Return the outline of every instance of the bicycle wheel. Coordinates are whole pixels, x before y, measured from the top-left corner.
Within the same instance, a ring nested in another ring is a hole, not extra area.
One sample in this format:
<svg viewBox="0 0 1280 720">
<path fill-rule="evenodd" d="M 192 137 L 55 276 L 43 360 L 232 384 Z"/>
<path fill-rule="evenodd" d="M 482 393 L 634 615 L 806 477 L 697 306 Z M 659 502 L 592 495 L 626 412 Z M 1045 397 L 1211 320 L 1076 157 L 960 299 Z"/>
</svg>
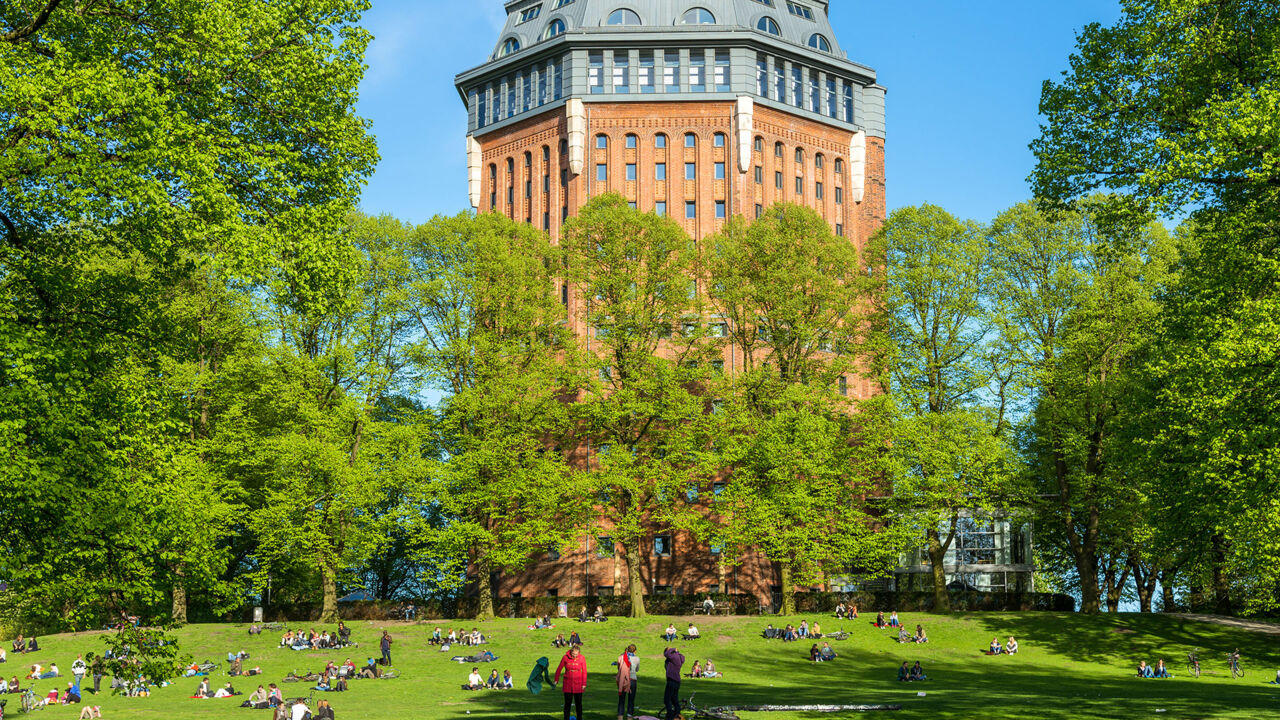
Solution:
<svg viewBox="0 0 1280 720">
<path fill-rule="evenodd" d="M 1233 668 L 1233 677 L 1240 679 L 1243 679 L 1245 675 L 1244 669 L 1237 663 Z"/>
</svg>

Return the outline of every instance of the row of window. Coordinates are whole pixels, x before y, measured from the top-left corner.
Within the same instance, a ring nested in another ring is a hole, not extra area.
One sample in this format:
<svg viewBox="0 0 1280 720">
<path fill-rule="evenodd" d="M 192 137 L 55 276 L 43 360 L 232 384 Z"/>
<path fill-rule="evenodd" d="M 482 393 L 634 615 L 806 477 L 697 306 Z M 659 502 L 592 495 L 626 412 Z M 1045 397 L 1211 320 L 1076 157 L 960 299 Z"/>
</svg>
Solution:
<svg viewBox="0 0 1280 720">
<path fill-rule="evenodd" d="M 523 68 L 492 84 L 471 90 L 471 103 L 476 109 L 477 127 L 481 128 L 561 99 L 563 92 L 563 81 L 561 63 L 558 58 L 546 62 Z"/>
<path fill-rule="evenodd" d="M 756 91 L 759 96 L 850 123 L 854 122 L 855 109 L 853 85 L 847 80 L 773 56 L 758 53 L 756 67 L 757 86 Z"/>
<path fill-rule="evenodd" d="M 711 11 L 701 7 L 696 7 L 683 12 L 679 24 L 690 25 L 717 25 L 717 19 Z M 635 11 L 628 9 L 617 9 L 608 16 L 606 24 L 612 26 L 639 26 L 644 23 Z M 542 36 L 544 41 L 564 34 L 568 30 L 564 20 L 557 18 L 549 22 Z M 781 30 L 776 20 L 768 16 L 762 16 L 756 25 L 756 29 L 770 35 L 781 36 Z M 501 45 L 494 57 L 504 57 L 523 49 L 517 37 L 508 37 Z M 823 52 L 831 53 L 830 41 L 820 33 L 812 33 L 807 41 L 808 46 Z M 813 9 L 800 3 L 786 2 L 787 8 L 792 15 L 814 21 Z M 540 17 L 541 4 L 525 8 L 521 13 L 517 25 L 526 23 Z M 555 9 L 569 3 L 562 0 L 558 0 Z M 756 0 L 773 7 L 772 0 Z"/>
<path fill-rule="evenodd" d="M 728 50 L 705 51 L 700 49 L 685 52 L 644 50 L 639 51 L 633 76 L 630 51 L 620 50 L 610 52 L 593 51 L 588 54 L 588 85 L 590 94 L 600 94 L 608 91 L 617 94 L 632 93 L 633 82 L 640 94 L 656 93 L 661 86 L 668 93 L 713 91 L 728 93 L 731 89 L 731 56 Z M 661 69 L 657 66 L 660 57 Z"/>
</svg>

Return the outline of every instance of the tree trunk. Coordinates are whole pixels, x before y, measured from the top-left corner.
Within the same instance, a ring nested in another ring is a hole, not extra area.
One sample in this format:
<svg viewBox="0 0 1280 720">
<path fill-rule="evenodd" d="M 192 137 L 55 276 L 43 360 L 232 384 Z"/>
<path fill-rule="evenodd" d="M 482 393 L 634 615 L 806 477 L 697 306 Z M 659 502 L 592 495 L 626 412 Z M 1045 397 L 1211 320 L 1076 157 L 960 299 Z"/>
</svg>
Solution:
<svg viewBox="0 0 1280 720">
<path fill-rule="evenodd" d="M 717 570 L 718 580 L 717 587 L 718 593 L 722 595 L 727 594 L 726 565 L 724 561 L 720 560 L 717 564 Z"/>
<path fill-rule="evenodd" d="M 179 625 L 185 625 L 188 621 L 188 603 L 185 582 L 185 571 L 180 565 L 174 569 L 174 578 L 172 588 L 172 608 L 171 613 L 173 622 Z"/>
<path fill-rule="evenodd" d="M 478 607 L 476 619 L 481 620 L 491 620 L 495 616 L 492 580 L 492 566 L 487 553 L 481 548 L 477 548 L 477 559 L 476 563 L 478 580 Z"/>
<path fill-rule="evenodd" d="M 940 613 L 951 613 L 950 595 L 946 586 L 945 569 L 945 556 L 947 548 L 942 541 L 938 530 L 931 528 L 926 531 L 927 551 L 930 559 L 934 598 L 933 612 Z"/>
<path fill-rule="evenodd" d="M 631 618 L 642 618 L 647 616 L 644 601 L 644 589 L 640 569 L 640 542 L 638 538 L 630 542 L 624 544 L 628 577 L 628 590 L 631 602 Z"/>
<path fill-rule="evenodd" d="M 780 561 L 780 577 L 782 601 L 778 614 L 784 616 L 789 616 L 795 614 L 795 599 L 794 586 L 792 578 L 792 565 L 790 559 Z"/>
<path fill-rule="evenodd" d="M 335 623 L 338 619 L 336 576 L 336 569 L 330 561 L 324 560 L 321 565 L 322 606 L 320 622 L 325 623 Z"/>
<path fill-rule="evenodd" d="M 1167 613 L 1171 613 L 1175 611 L 1176 607 L 1174 584 L 1176 577 L 1176 572 L 1169 570 L 1162 570 L 1159 575 L 1159 580 L 1162 592 L 1162 612 Z"/>
<path fill-rule="evenodd" d="M 1078 555 L 1076 559 L 1077 571 L 1079 578 L 1081 593 L 1080 613 L 1087 614 L 1098 614 L 1101 610 L 1100 595 L 1099 590 L 1097 568 L 1091 560 L 1084 560 L 1082 555 Z"/>
<path fill-rule="evenodd" d="M 1115 579 L 1115 570 L 1114 568 L 1108 573 L 1107 584 L 1108 585 L 1106 597 L 1107 609 L 1109 613 L 1119 613 L 1119 605 L 1122 598 L 1124 588 L 1128 581 L 1129 571 L 1128 567 L 1124 566 L 1119 575 L 1119 579 Z"/>
<path fill-rule="evenodd" d="M 1215 610 L 1218 615 L 1232 615 L 1229 581 L 1225 572 L 1226 554 L 1226 542 L 1221 536 L 1215 534 L 1211 541 L 1212 545 L 1211 560 Z"/>
</svg>

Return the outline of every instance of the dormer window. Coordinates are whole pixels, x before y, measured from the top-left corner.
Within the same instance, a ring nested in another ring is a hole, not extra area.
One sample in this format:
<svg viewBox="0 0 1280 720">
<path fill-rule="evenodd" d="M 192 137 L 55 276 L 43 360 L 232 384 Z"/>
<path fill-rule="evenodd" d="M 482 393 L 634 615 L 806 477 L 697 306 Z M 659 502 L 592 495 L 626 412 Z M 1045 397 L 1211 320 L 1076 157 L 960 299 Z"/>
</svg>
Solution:
<svg viewBox="0 0 1280 720">
<path fill-rule="evenodd" d="M 612 12 L 609 16 L 606 23 L 608 25 L 637 26 L 641 25 L 641 19 L 635 11 L 628 9 L 619 9 Z"/>
<path fill-rule="evenodd" d="M 544 39 L 550 39 L 562 35 L 566 32 L 566 26 L 563 20 L 555 19 L 550 22 L 544 34 Z"/>
<path fill-rule="evenodd" d="M 787 10 L 793 15 L 809 20 L 814 20 L 813 10 L 808 6 L 795 2 L 787 1 Z"/>
<path fill-rule="evenodd" d="M 561 7 L 565 6 L 574 2 L 576 0 L 556 0 L 555 4 L 553 9 L 557 9 Z"/>
<path fill-rule="evenodd" d="M 498 57 L 503 57 L 514 53 L 520 50 L 520 41 L 514 38 L 508 38 L 503 44 L 498 54 Z"/>
<path fill-rule="evenodd" d="M 771 18 L 766 16 L 761 18 L 757 24 L 757 29 L 768 34 L 778 36 L 781 34 L 780 29 L 776 21 Z"/>
<path fill-rule="evenodd" d="M 537 18 L 540 15 L 541 3 L 524 9 L 520 15 L 519 24 L 525 23 Z"/>
<path fill-rule="evenodd" d="M 685 12 L 681 20 L 681 24 L 691 25 L 710 24 L 716 24 L 716 20 L 713 14 L 708 10 L 700 7 L 691 9 Z"/>
<path fill-rule="evenodd" d="M 823 35 L 815 33 L 810 38 L 808 43 L 809 47 L 817 49 L 823 52 L 830 52 L 831 50 L 829 42 Z"/>
</svg>

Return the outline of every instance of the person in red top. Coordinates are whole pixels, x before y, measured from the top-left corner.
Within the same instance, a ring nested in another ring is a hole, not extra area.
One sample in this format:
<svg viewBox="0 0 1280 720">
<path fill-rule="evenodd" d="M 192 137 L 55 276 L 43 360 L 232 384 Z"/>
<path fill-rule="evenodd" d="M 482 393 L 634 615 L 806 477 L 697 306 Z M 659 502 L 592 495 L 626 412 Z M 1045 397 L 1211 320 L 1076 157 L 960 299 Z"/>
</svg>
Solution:
<svg viewBox="0 0 1280 720">
<path fill-rule="evenodd" d="M 562 659 L 555 673 L 554 683 L 561 685 L 564 697 L 564 707 L 563 714 L 564 720 L 569 720 L 571 703 L 575 708 L 577 713 L 573 717 L 581 719 L 583 715 L 582 706 L 582 700 L 587 678 L 587 671 L 585 659 L 582 655 L 579 647 L 575 645 L 571 647 Z M 561 679 L 563 674 L 563 683 Z"/>
</svg>

